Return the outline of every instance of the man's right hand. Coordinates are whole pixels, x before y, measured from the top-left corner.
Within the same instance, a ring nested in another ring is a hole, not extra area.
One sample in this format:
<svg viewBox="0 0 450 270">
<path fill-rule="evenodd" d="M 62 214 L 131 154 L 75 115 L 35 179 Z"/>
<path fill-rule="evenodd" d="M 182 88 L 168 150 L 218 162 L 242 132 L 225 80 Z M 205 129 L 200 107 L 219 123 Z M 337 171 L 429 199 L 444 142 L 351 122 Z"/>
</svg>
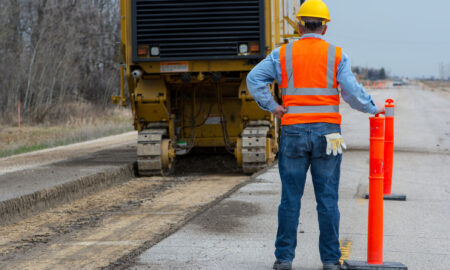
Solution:
<svg viewBox="0 0 450 270">
<path fill-rule="evenodd" d="M 277 117 L 281 119 L 284 114 L 287 113 L 287 109 L 280 105 L 278 105 L 274 110 L 272 113 Z"/>
</svg>

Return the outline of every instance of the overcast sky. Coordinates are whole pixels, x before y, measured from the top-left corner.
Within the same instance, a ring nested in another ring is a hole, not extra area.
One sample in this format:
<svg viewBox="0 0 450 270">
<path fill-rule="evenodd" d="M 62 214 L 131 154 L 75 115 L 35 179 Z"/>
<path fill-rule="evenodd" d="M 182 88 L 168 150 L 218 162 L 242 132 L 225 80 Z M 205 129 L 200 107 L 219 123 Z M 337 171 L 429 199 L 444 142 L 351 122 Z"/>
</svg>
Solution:
<svg viewBox="0 0 450 270">
<path fill-rule="evenodd" d="M 440 0 L 324 0 L 330 10 L 332 20 L 329 25 L 329 29 L 326 36 L 327 40 L 336 45 L 341 46 L 352 61 L 353 65 L 373 67 L 383 67 L 391 71 L 391 75 L 396 75 L 413 77 L 422 76 L 439 76 L 439 62 L 450 65 L 450 1 Z"/>
</svg>

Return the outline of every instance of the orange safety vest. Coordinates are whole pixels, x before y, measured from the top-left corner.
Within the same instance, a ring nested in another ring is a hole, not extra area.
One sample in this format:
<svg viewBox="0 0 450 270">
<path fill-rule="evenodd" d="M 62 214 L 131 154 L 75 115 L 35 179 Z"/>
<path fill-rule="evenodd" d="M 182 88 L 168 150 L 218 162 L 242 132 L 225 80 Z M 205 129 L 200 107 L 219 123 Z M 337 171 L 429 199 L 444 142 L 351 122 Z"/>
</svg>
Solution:
<svg viewBox="0 0 450 270">
<path fill-rule="evenodd" d="M 281 120 L 281 125 L 287 125 L 322 122 L 337 124 L 341 124 L 342 117 L 339 112 L 340 97 L 337 88 L 337 69 L 342 57 L 342 49 L 332 45 L 321 39 L 307 37 L 282 46 L 280 52 L 280 59 L 282 78 L 280 86 L 282 93 L 283 106 L 288 110 Z"/>
</svg>

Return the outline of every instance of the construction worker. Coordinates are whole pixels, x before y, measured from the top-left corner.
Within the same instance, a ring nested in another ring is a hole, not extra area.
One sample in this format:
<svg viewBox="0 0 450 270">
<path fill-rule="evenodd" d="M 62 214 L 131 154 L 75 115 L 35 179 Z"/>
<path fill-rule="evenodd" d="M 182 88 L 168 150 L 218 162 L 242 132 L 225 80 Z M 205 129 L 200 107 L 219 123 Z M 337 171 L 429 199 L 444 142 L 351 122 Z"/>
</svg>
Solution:
<svg viewBox="0 0 450 270">
<path fill-rule="evenodd" d="M 307 171 L 310 167 L 316 200 L 320 233 L 319 242 L 320 257 L 323 264 L 323 269 L 342 269 L 339 260 L 341 256 L 339 241 L 339 225 L 340 215 L 338 207 L 338 192 L 342 154 L 342 149 L 346 147 L 340 131 L 341 117 L 339 110 L 340 96 L 337 88 L 340 84 L 343 99 L 354 109 L 367 113 L 376 114 L 384 111 L 384 106 L 377 106 L 371 97 L 357 81 L 352 73 L 349 59 L 341 49 L 330 44 L 323 39 L 330 17 L 326 4 L 320 0 L 308 0 L 301 6 L 297 16 L 301 38 L 274 50 L 250 72 L 247 78 L 247 86 L 253 97 L 261 108 L 271 112 L 281 119 L 282 126 L 278 162 L 282 186 L 281 201 L 278 210 L 278 227 L 275 245 L 275 262 L 272 269 L 291 269 L 297 243 L 297 233 L 299 221 L 301 199 L 304 189 Z M 267 86 L 277 80 L 282 91 L 283 104 L 279 105 L 273 98 Z"/>
</svg>

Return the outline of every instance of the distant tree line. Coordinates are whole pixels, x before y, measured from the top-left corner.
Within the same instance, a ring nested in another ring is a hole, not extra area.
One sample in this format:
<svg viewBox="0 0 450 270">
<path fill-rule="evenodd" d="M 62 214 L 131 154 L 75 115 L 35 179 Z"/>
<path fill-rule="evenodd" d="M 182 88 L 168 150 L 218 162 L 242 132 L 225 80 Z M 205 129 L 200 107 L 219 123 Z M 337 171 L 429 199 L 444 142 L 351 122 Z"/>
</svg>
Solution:
<svg viewBox="0 0 450 270">
<path fill-rule="evenodd" d="M 356 66 L 351 68 L 354 74 L 358 75 L 359 79 L 366 80 L 383 80 L 387 79 L 387 75 L 385 69 L 383 68 L 379 69 L 371 68 L 365 68 Z"/>
<path fill-rule="evenodd" d="M 17 102 L 21 101 L 23 114 L 35 121 L 42 121 L 47 118 L 62 117 L 71 113 L 72 108 L 66 106 L 67 102 L 82 100 L 93 102 L 100 107 L 109 104 L 111 95 L 116 92 L 119 85 L 120 9 L 119 0 L 1 0 L 0 19 L 0 111 L 3 120 L 11 117 L 12 113 L 17 111 Z"/>
</svg>

